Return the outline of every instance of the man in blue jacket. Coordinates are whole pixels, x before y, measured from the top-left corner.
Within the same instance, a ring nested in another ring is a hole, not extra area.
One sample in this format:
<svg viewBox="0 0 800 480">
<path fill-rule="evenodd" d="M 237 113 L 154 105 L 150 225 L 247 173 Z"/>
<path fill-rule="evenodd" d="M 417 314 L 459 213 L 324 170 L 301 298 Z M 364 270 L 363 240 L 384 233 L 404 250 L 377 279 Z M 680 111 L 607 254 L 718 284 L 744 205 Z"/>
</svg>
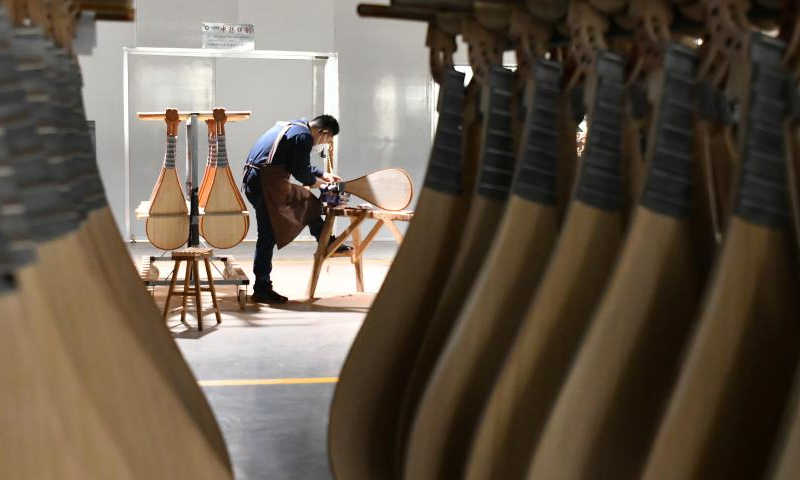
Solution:
<svg viewBox="0 0 800 480">
<path fill-rule="evenodd" d="M 257 222 L 257 238 L 253 270 L 256 279 L 253 289 L 252 300 L 257 303 L 278 304 L 287 302 L 287 298 L 274 291 L 271 280 L 273 250 L 276 245 L 276 232 L 280 238 L 281 219 L 275 217 L 273 222 L 270 217 L 276 215 L 276 207 L 272 203 L 270 192 L 265 193 L 264 188 L 275 191 L 288 187 L 280 181 L 287 182 L 289 174 L 305 186 L 318 188 L 325 183 L 341 181 L 340 177 L 323 171 L 310 163 L 312 152 L 317 156 L 339 131 L 338 121 L 331 115 L 320 115 L 308 122 L 304 119 L 277 124 L 263 134 L 252 148 L 247 159 L 243 182 L 246 196 L 254 208 Z M 319 241 L 324 221 L 318 214 L 306 221 L 311 234 Z M 266 165 L 280 173 L 275 181 L 268 179 L 264 169 Z M 345 246 L 344 250 L 351 249 Z"/>
</svg>

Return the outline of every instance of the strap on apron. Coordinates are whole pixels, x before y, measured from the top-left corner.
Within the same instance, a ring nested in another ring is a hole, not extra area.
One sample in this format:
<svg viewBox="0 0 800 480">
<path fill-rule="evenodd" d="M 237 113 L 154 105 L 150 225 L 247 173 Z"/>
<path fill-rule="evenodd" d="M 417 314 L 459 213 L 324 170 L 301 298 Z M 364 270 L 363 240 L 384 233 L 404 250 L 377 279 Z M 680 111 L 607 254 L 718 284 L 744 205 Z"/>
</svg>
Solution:
<svg viewBox="0 0 800 480">
<path fill-rule="evenodd" d="M 279 144 L 292 126 L 303 126 L 309 128 L 306 124 L 298 122 L 289 122 L 282 128 L 273 144 L 266 160 L 264 164 L 272 164 L 275 155 Z M 254 165 L 246 161 L 243 170 L 243 174 L 241 186 L 242 191 L 244 191 L 246 186 L 246 180 L 248 169 L 258 170 L 260 168 L 258 165 Z"/>
</svg>

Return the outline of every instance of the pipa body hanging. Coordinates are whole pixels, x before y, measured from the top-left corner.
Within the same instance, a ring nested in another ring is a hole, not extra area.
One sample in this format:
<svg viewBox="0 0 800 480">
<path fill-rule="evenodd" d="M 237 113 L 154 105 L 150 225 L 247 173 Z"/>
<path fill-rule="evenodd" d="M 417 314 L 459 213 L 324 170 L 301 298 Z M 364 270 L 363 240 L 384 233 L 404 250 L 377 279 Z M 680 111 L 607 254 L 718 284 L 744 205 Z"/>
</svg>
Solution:
<svg viewBox="0 0 800 480">
<path fill-rule="evenodd" d="M 167 142 L 164 163 L 152 193 L 150 200 L 149 216 L 146 221 L 146 230 L 147 236 L 153 246 L 165 250 L 177 249 L 188 240 L 189 222 L 188 210 L 175 165 L 177 137 L 177 132 L 180 121 L 177 109 L 167 109 L 165 116 L 165 121 L 167 125 Z"/>
<path fill-rule="evenodd" d="M 249 229 L 249 216 L 245 213 L 246 207 L 233 176 L 228 163 L 226 144 L 225 126 L 227 119 L 224 109 L 214 109 L 214 121 L 216 128 L 216 154 L 213 164 L 209 165 L 208 170 L 209 180 L 203 182 L 207 190 L 200 202 L 200 207 L 204 209 L 204 214 L 200 221 L 200 232 L 208 244 L 216 248 L 223 249 L 231 248 L 239 244 L 245 237 Z"/>
</svg>

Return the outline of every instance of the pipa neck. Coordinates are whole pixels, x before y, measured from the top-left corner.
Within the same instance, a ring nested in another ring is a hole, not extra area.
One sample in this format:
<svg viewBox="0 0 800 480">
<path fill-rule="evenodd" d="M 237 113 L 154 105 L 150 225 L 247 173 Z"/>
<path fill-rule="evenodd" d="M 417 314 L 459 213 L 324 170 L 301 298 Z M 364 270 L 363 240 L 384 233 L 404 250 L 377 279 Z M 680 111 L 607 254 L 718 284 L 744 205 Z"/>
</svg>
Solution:
<svg viewBox="0 0 800 480">
<path fill-rule="evenodd" d="M 480 172 L 477 183 L 477 194 L 487 198 L 503 201 L 507 198 L 514 174 L 515 162 L 512 108 L 514 107 L 514 91 L 515 77 L 513 72 L 500 66 L 492 66 L 487 73 L 487 82 L 483 89 L 482 110 L 484 122 L 482 135 Z"/>
<path fill-rule="evenodd" d="M 519 160 L 512 190 L 517 195 L 530 201 L 552 206 L 557 204 L 558 144 L 558 101 L 560 93 L 561 64 L 540 58 L 531 68 L 527 96 L 524 134 L 518 154 Z"/>
<path fill-rule="evenodd" d="M 217 139 L 216 146 L 216 154 L 215 156 L 216 166 L 221 168 L 228 166 L 228 161 L 226 143 L 226 136 L 223 132 L 223 134 L 218 134 L 216 138 Z"/>
<path fill-rule="evenodd" d="M 779 40 L 755 33 L 751 39 L 750 69 L 751 73 L 749 99 L 743 118 L 742 164 L 735 206 L 735 214 L 751 223 L 780 229 L 789 223 L 789 205 L 787 183 L 787 141 L 784 125 L 789 113 L 787 106 L 789 104 L 791 84 L 789 76 L 783 66 L 783 54 L 786 46 Z"/>
<path fill-rule="evenodd" d="M 437 103 L 437 109 L 439 116 L 425 181 L 425 187 L 446 194 L 456 195 L 463 192 L 464 113 L 466 92 L 464 85 L 465 75 L 453 69 L 449 69 L 444 73 Z"/>
<path fill-rule="evenodd" d="M 694 97 L 697 90 L 694 78 L 697 62 L 696 55 L 692 50 L 677 44 L 670 44 L 666 48 L 661 76 L 661 94 L 648 147 L 649 158 L 644 190 L 641 199 L 642 206 L 662 214 L 682 218 L 687 217 L 691 213 L 693 198 L 693 158 L 694 132 L 693 125 L 695 105 Z"/>
<path fill-rule="evenodd" d="M 597 54 L 596 71 L 589 86 L 593 91 L 593 100 L 589 110 L 587 139 L 581 162 L 581 170 L 576 189 L 575 198 L 588 205 L 605 211 L 619 211 L 623 203 L 623 189 L 621 168 L 622 116 L 625 89 L 624 80 L 625 64 L 622 58 L 615 54 L 603 51 Z"/>
</svg>

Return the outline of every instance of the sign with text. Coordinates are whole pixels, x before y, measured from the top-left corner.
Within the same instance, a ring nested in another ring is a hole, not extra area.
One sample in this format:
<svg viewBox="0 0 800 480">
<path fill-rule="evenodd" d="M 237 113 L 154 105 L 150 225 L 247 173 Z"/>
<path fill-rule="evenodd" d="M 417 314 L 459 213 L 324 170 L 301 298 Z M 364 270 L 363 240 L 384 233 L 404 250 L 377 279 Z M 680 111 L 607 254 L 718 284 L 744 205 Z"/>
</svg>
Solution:
<svg viewBox="0 0 800 480">
<path fill-rule="evenodd" d="M 202 48 L 217 49 L 250 50 L 254 50 L 254 26 L 251 24 L 208 23 L 204 22 L 202 25 Z"/>
</svg>

